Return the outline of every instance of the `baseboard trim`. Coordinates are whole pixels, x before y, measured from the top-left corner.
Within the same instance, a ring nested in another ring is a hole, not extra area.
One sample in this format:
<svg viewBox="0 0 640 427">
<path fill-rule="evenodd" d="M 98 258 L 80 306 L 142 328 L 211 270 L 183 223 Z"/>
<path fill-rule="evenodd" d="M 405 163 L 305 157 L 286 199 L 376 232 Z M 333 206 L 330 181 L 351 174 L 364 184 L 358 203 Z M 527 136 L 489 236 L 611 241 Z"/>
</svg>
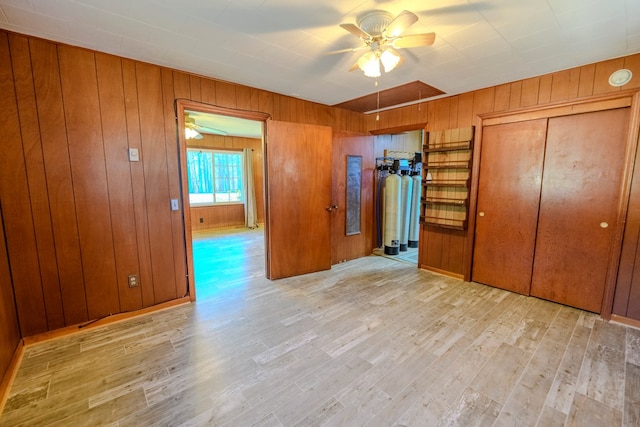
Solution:
<svg viewBox="0 0 640 427">
<path fill-rule="evenodd" d="M 87 322 L 58 329 L 27 337 L 23 339 L 25 346 L 31 345 L 90 330 L 107 325 L 116 323 L 146 314 L 153 313 L 177 306 L 190 303 L 192 303 L 189 296 L 188 296 L 129 312 L 114 314 L 91 322 Z"/>
<path fill-rule="evenodd" d="M 420 264 L 422 265 L 418 266 L 422 269 L 432 272 L 451 277 L 462 280 L 464 280 L 464 275 L 462 274 L 455 273 L 440 269 Z"/>
<path fill-rule="evenodd" d="M 633 319 L 622 316 L 621 315 L 611 314 L 611 318 L 610 321 L 616 323 L 635 328 L 636 329 L 640 329 L 640 320 Z"/>
<path fill-rule="evenodd" d="M 0 384 L 0 414 L 2 414 L 10 391 L 23 357 L 25 347 L 24 340 L 20 340 L 17 345 L 14 353 Z"/>
</svg>

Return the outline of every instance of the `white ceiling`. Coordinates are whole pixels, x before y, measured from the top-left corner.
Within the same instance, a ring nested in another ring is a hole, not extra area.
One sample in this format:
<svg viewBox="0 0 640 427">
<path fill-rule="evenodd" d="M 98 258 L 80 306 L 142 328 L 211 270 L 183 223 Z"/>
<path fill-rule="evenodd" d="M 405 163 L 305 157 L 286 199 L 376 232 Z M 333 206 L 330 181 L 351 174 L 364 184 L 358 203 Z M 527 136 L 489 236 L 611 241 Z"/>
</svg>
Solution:
<svg viewBox="0 0 640 427">
<path fill-rule="evenodd" d="M 451 95 L 634 53 L 640 52 L 640 0 L 432 0 L 428 1 L 380 0 L 0 0 L 0 27 L 15 31 L 246 85 L 330 105 L 417 80 L 422 81 Z M 360 46 L 360 41 L 340 27 L 340 23 L 356 23 L 359 15 L 374 9 L 384 9 L 395 15 L 406 9 L 418 14 L 420 20 L 404 34 L 436 32 L 434 46 L 400 50 L 406 61 L 389 74 L 383 74 L 377 87 L 359 71 L 346 71 L 362 52 L 325 55 L 327 51 Z"/>
</svg>

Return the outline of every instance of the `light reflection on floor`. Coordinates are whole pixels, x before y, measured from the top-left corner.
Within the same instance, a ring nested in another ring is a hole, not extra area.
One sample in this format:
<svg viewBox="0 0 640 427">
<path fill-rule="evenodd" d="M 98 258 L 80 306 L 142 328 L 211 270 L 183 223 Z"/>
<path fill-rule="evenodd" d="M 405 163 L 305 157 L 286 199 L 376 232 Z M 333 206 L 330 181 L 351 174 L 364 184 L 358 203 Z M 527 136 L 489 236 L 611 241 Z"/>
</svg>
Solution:
<svg viewBox="0 0 640 427">
<path fill-rule="evenodd" d="M 196 290 L 196 297 L 198 301 L 217 297 L 223 290 L 226 297 L 230 297 L 235 292 L 243 292 L 247 281 L 265 276 L 264 240 L 264 231 L 261 227 L 253 230 L 242 228 L 233 228 L 220 230 L 194 231 L 192 235 L 192 242 Z"/>
</svg>

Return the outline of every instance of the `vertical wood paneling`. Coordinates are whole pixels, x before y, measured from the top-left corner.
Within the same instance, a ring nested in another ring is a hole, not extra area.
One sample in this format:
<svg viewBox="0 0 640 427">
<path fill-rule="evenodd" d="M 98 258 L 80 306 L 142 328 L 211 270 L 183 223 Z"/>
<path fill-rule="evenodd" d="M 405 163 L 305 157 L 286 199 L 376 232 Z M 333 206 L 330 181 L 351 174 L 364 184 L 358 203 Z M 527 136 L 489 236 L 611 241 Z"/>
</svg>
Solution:
<svg viewBox="0 0 640 427">
<path fill-rule="evenodd" d="M 236 102 L 237 108 L 243 110 L 247 110 L 247 111 L 251 110 L 251 89 L 245 86 L 236 86 Z M 304 106 L 301 107 L 304 109 Z"/>
<path fill-rule="evenodd" d="M 97 318 L 120 311 L 119 306 L 112 230 L 103 142 L 99 120 L 101 116 L 97 86 L 95 58 L 94 52 L 60 45 L 59 50 L 60 70 L 65 116 L 75 204 L 76 208 L 86 294 L 89 318 Z M 93 126 L 86 125 L 93 122 Z"/>
<path fill-rule="evenodd" d="M 540 82 L 539 79 L 527 79 L 522 82 L 522 90 L 520 106 L 523 107 L 529 107 L 534 105 L 538 103 L 539 86 Z"/>
<path fill-rule="evenodd" d="M 593 89 L 595 74 L 595 64 L 590 64 L 592 65 L 587 65 L 580 68 L 580 81 L 578 89 L 578 97 L 584 97 L 593 95 Z"/>
<path fill-rule="evenodd" d="M 626 90 L 632 89 L 636 89 L 640 88 L 640 54 L 636 54 L 624 58 L 624 67 L 632 71 L 634 77 L 628 84 L 623 87 Z"/>
<path fill-rule="evenodd" d="M 96 53 L 96 63 L 101 119 L 107 177 L 116 269 L 116 279 L 121 311 L 131 311 L 142 307 L 142 295 L 140 287 L 130 288 L 128 284 L 128 275 L 135 274 L 140 278 L 140 271 L 138 261 L 135 217 L 130 165 L 128 159 L 128 141 L 123 78 L 121 60 L 114 56 Z"/>
<path fill-rule="evenodd" d="M 216 105 L 223 107 L 230 108 L 236 108 L 236 94 L 235 85 L 225 82 L 219 81 L 215 81 L 216 91 Z"/>
<path fill-rule="evenodd" d="M 522 82 L 518 81 L 511 84 L 510 96 L 509 103 L 509 109 L 518 109 L 521 105 L 522 86 Z M 495 105 L 495 99 L 494 102 Z"/>
<path fill-rule="evenodd" d="M 54 44 L 37 39 L 30 39 L 30 50 L 39 122 L 48 188 L 52 222 L 65 320 L 66 325 L 79 323 L 88 319 L 87 306 L 77 224 L 75 199 L 73 189 L 62 94 L 57 50 Z M 96 123 L 98 117 L 92 117 L 91 124 Z"/>
<path fill-rule="evenodd" d="M 65 323 L 53 234 L 49 201 L 40 134 L 40 129 L 37 125 L 38 121 L 29 50 L 28 38 L 12 34 L 9 37 L 10 41 L 13 70 L 20 122 L 22 140 L 30 195 L 31 208 L 38 252 L 38 256 L 46 313 L 47 324 L 49 329 L 54 329 L 64 327 Z"/>
<path fill-rule="evenodd" d="M 504 84 L 502 85 L 496 86 L 495 91 L 494 107 L 494 111 L 499 111 L 508 110 L 509 108 L 511 96 L 511 90 L 512 84 Z"/>
<path fill-rule="evenodd" d="M 198 101 L 198 102 L 202 101 L 201 87 L 201 83 L 202 79 L 199 77 L 191 75 L 189 75 L 190 87 L 190 99 L 194 101 Z"/>
<path fill-rule="evenodd" d="M 274 103 L 274 96 L 272 92 L 261 91 L 259 99 L 259 106 L 258 111 L 267 112 L 271 114 L 273 119 Z"/>
<path fill-rule="evenodd" d="M 419 262 L 422 264 L 444 270 L 446 271 L 446 269 L 443 262 L 442 263 L 443 252 L 448 252 L 449 248 L 443 248 L 443 235 L 446 230 L 431 226 L 423 226 L 423 230 L 427 232 L 420 237 L 422 248 L 422 258 Z"/>
<path fill-rule="evenodd" d="M 29 197 L 29 193 L 26 170 L 20 132 L 20 127 L 12 74 L 8 39 L 6 33 L 0 36 L 0 91 L 3 95 L 3 101 L 0 105 L 0 133 L 3 137 L 2 148 L 2 156 L 0 156 L 0 200 L 3 213 L 7 247 L 12 256 L 9 257 L 15 291 L 18 299 L 18 313 L 22 321 L 21 326 L 23 335 L 47 331 L 44 299 L 38 265 L 37 248 Z"/>
<path fill-rule="evenodd" d="M 201 92 L 202 102 L 207 104 L 216 105 L 216 90 L 214 81 L 209 79 L 202 79 L 201 84 Z"/>
<path fill-rule="evenodd" d="M 551 94 L 552 84 L 553 80 L 552 75 L 548 74 L 540 77 L 540 81 L 538 97 L 538 105 L 550 102 L 551 98 Z"/>
<path fill-rule="evenodd" d="M 458 108 L 460 99 L 459 95 L 454 97 L 450 98 L 449 114 L 449 125 L 453 128 L 457 128 L 458 118 Z"/>
<path fill-rule="evenodd" d="M 5 375 L 12 358 L 21 338 L 18 321 L 18 315 L 16 311 L 14 294 L 9 267 L 8 255 L 6 249 L 2 212 L 0 208 L 0 383 Z M 4 56 L 0 56 L 4 60 Z"/>
<path fill-rule="evenodd" d="M 563 101 L 569 98 L 569 94 L 570 72 L 569 70 L 559 72 L 552 74 L 551 102 Z"/>
<path fill-rule="evenodd" d="M 244 227 L 245 222 L 244 215 L 244 204 L 235 204 L 233 205 L 228 205 L 201 207 L 197 207 L 191 208 L 191 226 L 192 230 L 207 230 L 234 227 Z"/>
<path fill-rule="evenodd" d="M 139 280 L 143 306 L 147 307 L 155 304 L 153 276 L 152 271 L 149 226 L 147 211 L 144 165 L 146 161 L 146 157 L 142 148 L 136 71 L 135 62 L 122 58 L 123 91 L 125 103 L 124 104 L 127 128 L 127 139 L 129 148 L 135 148 L 139 150 L 140 161 L 129 164 L 132 186 L 133 206 L 135 222 L 135 232 L 137 244 L 137 259 L 139 266 Z"/>
<path fill-rule="evenodd" d="M 251 100 L 251 110 L 254 111 L 260 111 L 260 95 L 262 91 L 259 91 L 261 90 L 255 88 L 251 88 L 251 94 L 250 92 Z"/>
<path fill-rule="evenodd" d="M 85 290 L 84 264 L 87 270 L 103 271 L 102 281 L 112 283 L 109 297 L 119 299 L 123 311 L 127 304 L 136 305 L 135 298 L 128 300 L 127 295 L 140 291 L 143 307 L 174 298 L 179 292 L 183 249 L 178 243 L 174 214 L 168 208 L 177 179 L 172 150 L 176 134 L 172 108 L 178 84 L 176 79 L 167 80 L 164 69 L 121 58 L 96 57 L 93 64 L 68 60 L 65 66 L 65 97 L 62 96 L 58 49 L 55 43 L 29 37 L 12 35 L 11 52 L 6 47 L 6 32 L 2 32 L 4 42 L 3 65 L 9 71 L 5 83 L 13 101 L 5 99 L 2 109 L 17 109 L 19 127 L 15 134 L 23 157 L 22 163 L 0 171 L 3 176 L 21 170 L 22 184 L 20 201 L 12 197 L 8 222 L 18 226 L 21 247 L 9 246 L 18 254 L 33 254 L 17 261 L 28 276 L 16 273 L 15 286 L 19 304 L 30 304 L 43 293 L 45 308 L 28 309 L 31 334 L 58 327 L 62 321 L 67 325 L 87 320 L 87 295 L 96 298 L 90 284 Z M 315 104 L 260 90 L 176 72 L 188 77 L 189 99 L 232 108 L 245 108 L 268 113 L 274 118 L 299 120 L 346 130 L 361 131 L 427 122 L 432 131 L 436 120 L 451 127 L 472 126 L 476 115 L 507 108 L 512 96 L 511 84 L 458 95 L 441 109 L 428 102 L 380 113 L 380 122 L 375 117 Z M 611 88 L 606 81 L 611 72 L 624 66 L 640 76 L 640 54 L 580 68 L 578 84 L 575 79 L 577 70 L 570 70 L 568 88 L 554 87 L 552 75 L 522 80 L 519 106 L 546 104 L 552 99 L 567 99 L 640 87 L 640 78 L 621 88 Z M 87 223 L 93 209 L 83 197 L 90 193 L 84 188 L 98 180 L 98 194 L 108 189 L 103 219 L 97 223 Z M 458 269 L 464 233 L 450 233 L 448 247 L 438 249 L 447 253 L 447 268 Z M 132 290 L 122 288 L 122 270 L 132 268 L 138 262 L 141 288 Z M 120 166 L 122 161 L 118 153 L 124 145 L 122 126 L 126 128 L 126 146 L 140 149 L 141 161 Z M 90 247 L 101 240 L 112 240 L 106 247 L 111 254 L 106 266 L 97 264 Z M 429 256 L 434 256 L 438 242 L 425 238 L 432 249 Z M 118 83 L 115 64 L 121 63 L 122 82 Z M 71 91 L 71 75 L 80 77 L 79 84 Z M 121 241 L 120 237 L 126 230 L 136 239 Z M 91 153 L 88 164 L 78 163 L 87 151 Z M 121 263 L 132 251 L 130 268 Z M 88 136 L 88 147 L 79 147 L 79 140 Z M 96 54 L 85 51 L 77 54 L 81 59 Z M 98 229 L 104 221 L 113 229 L 106 231 Z M 74 195 L 72 172 L 80 192 Z M 60 47 L 63 56 L 74 48 Z M 12 114 L 4 114 L 3 127 Z M 91 234 L 87 248 L 85 240 L 88 230 Z M 81 250 L 78 226 L 81 230 L 83 244 Z M 94 160 L 103 165 L 93 170 Z M 88 117 L 96 110 L 98 117 Z M 9 203 L 2 194 L 2 204 Z"/>
<path fill-rule="evenodd" d="M 141 139 L 142 149 L 145 157 L 144 172 L 147 210 L 154 213 L 148 216 L 152 277 L 154 288 L 154 303 L 164 302 L 176 298 L 176 292 L 172 229 L 172 222 L 170 212 L 170 194 L 168 182 L 165 138 L 164 117 L 161 71 L 159 67 L 140 63 L 136 63 L 136 71 L 140 120 Z"/>
<path fill-rule="evenodd" d="M 192 80 L 188 74 L 176 71 L 173 71 L 173 81 L 174 93 L 176 98 L 191 99 L 192 87 Z"/>
<path fill-rule="evenodd" d="M 575 68 L 570 70 L 568 89 L 567 94 L 568 92 L 568 99 L 574 99 L 578 97 L 580 80 L 581 73 L 580 68 Z"/>
<path fill-rule="evenodd" d="M 495 92 L 493 88 L 489 88 L 474 92 L 473 105 L 473 118 L 477 117 L 477 115 L 488 112 L 491 112 L 494 104 Z"/>
<path fill-rule="evenodd" d="M 171 233 L 173 244 L 173 257 L 175 276 L 175 294 L 177 298 L 187 295 L 186 268 L 184 205 L 181 195 L 180 179 L 168 179 L 170 198 L 179 200 L 179 211 L 170 211 L 171 225 Z M 173 77 L 171 69 L 162 68 L 163 101 L 164 107 L 165 146 L 167 161 L 166 169 L 169 177 L 180 177 L 179 160 L 179 145 L 177 135 L 177 122 L 174 103 L 175 99 Z"/>
<path fill-rule="evenodd" d="M 435 129 L 449 129 L 450 112 L 449 114 L 450 102 L 450 98 L 444 98 L 440 100 L 434 101 L 435 114 L 434 118 L 433 125 Z"/>
<path fill-rule="evenodd" d="M 455 128 L 472 126 L 474 122 L 473 110 L 473 106 L 474 92 L 464 94 L 460 95 L 458 107 L 458 121 Z"/>
</svg>

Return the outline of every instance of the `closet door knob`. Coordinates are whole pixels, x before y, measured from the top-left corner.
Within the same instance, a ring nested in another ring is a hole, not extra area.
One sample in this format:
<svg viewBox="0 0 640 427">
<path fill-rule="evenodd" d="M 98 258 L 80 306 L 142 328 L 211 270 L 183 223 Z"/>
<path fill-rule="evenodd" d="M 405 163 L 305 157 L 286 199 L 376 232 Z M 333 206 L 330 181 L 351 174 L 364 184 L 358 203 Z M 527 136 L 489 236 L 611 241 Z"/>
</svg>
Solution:
<svg viewBox="0 0 640 427">
<path fill-rule="evenodd" d="M 481 217 L 484 217 L 485 215 L 486 214 L 482 211 L 477 214 Z"/>
<path fill-rule="evenodd" d="M 602 227 L 603 229 L 608 227 L 608 223 L 606 222 L 601 222 L 600 225 L 601 229 Z"/>
</svg>

